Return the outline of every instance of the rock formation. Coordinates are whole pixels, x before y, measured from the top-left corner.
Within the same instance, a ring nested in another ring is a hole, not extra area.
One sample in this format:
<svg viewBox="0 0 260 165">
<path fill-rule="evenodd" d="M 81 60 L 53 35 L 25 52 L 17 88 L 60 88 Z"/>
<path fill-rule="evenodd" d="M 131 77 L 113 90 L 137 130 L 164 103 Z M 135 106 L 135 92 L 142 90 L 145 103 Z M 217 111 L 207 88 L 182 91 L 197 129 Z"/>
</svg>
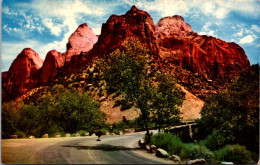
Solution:
<svg viewBox="0 0 260 165">
<path fill-rule="evenodd" d="M 133 37 L 137 37 L 140 41 L 145 46 L 150 49 L 150 54 L 158 55 L 158 51 L 156 41 L 155 34 L 154 36 L 155 31 L 155 27 L 153 21 L 151 17 L 147 12 L 137 9 L 135 5 L 125 14 L 120 16 L 114 15 L 110 16 L 106 23 L 102 25 L 101 35 L 100 35 L 97 43 L 93 47 L 90 54 L 93 56 L 101 56 L 107 54 L 120 47 L 126 38 L 133 36 Z"/>
<path fill-rule="evenodd" d="M 9 69 L 9 71 L 4 73 L 2 78 L 2 83 L 3 95 L 7 95 L 10 99 L 13 99 L 18 96 L 28 91 L 28 90 L 36 87 L 39 79 L 39 71 L 43 64 L 43 61 L 35 51 L 29 48 L 26 48 L 22 50 L 22 51 L 16 58 Z"/>
<path fill-rule="evenodd" d="M 56 51 L 56 50 L 52 50 L 47 53 L 45 60 L 41 69 L 42 70 L 41 75 L 41 82 L 44 84 L 51 81 L 55 79 L 59 71 L 64 65 L 65 61 L 65 57 L 59 52 Z"/>
<path fill-rule="evenodd" d="M 197 33 L 193 32 L 191 26 L 184 22 L 184 19 L 180 16 L 174 16 L 172 17 L 167 17 L 163 18 L 157 23 L 155 32 L 158 45 L 159 45 L 160 51 L 159 56 L 167 63 L 172 63 L 183 68 L 198 74 L 202 76 L 207 79 L 213 80 L 220 79 L 218 80 L 227 78 L 240 71 L 249 67 L 250 65 L 246 55 L 243 49 L 238 45 L 234 43 L 228 43 L 217 38 L 211 37 L 204 35 L 198 35 Z"/>
<path fill-rule="evenodd" d="M 75 55 L 79 55 L 82 52 L 87 52 L 92 49 L 93 45 L 97 42 L 98 38 L 94 33 L 90 27 L 85 23 L 83 24 L 81 24 L 76 30 L 69 38 L 67 45 L 67 50 L 64 54 L 64 55 L 66 58 L 66 62 L 70 62 L 71 58 Z"/>
<path fill-rule="evenodd" d="M 162 18 L 155 26 L 151 17 L 147 12 L 140 10 L 134 6 L 125 14 L 120 16 L 116 15 L 112 15 L 102 26 L 101 34 L 98 38 L 86 24 L 81 24 L 69 38 L 67 45 L 67 50 L 62 54 L 54 50 L 50 51 L 47 55 L 44 63 L 32 49 L 26 48 L 15 59 L 8 72 L 2 73 L 3 90 L 9 100 L 14 98 L 37 86 L 45 85 L 52 81 L 60 74 L 67 74 L 79 71 L 91 63 L 93 58 L 100 58 L 105 54 L 107 54 L 118 48 L 120 49 L 122 44 L 127 37 L 135 37 L 139 39 L 143 45 L 150 49 L 150 54 L 157 59 L 161 67 L 172 69 L 172 65 L 176 66 L 193 74 L 198 75 L 205 79 L 216 81 L 225 81 L 242 70 L 251 67 L 244 51 L 239 45 L 232 43 L 228 43 L 216 38 L 203 35 L 199 35 L 193 31 L 190 25 L 186 23 L 181 16 L 175 16 Z"/>
</svg>

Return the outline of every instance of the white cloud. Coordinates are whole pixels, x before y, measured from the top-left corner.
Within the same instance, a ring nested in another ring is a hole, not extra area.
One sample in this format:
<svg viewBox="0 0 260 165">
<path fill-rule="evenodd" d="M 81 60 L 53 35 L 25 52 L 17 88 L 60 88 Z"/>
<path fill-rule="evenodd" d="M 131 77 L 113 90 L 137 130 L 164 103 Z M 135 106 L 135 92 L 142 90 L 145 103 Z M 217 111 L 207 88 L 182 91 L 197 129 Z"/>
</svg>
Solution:
<svg viewBox="0 0 260 165">
<path fill-rule="evenodd" d="M 202 28 L 201 30 L 203 30 L 197 34 L 203 35 L 207 35 L 215 37 L 217 37 L 216 32 L 212 29 L 215 29 L 210 27 L 213 26 L 213 23 L 209 22 L 207 22 Z"/>
<path fill-rule="evenodd" d="M 15 26 L 14 28 L 10 27 L 6 24 L 3 26 L 3 28 L 7 33 L 11 34 L 11 33 L 20 31 L 20 29 L 17 29 Z"/>
<path fill-rule="evenodd" d="M 3 13 L 7 15 L 13 15 L 17 16 L 18 13 L 13 11 L 9 11 L 11 10 L 7 7 L 3 7 L 2 10 Z"/>
<path fill-rule="evenodd" d="M 124 2 L 130 5 L 134 4 L 138 7 L 143 9 L 147 11 L 156 11 L 164 17 L 165 16 L 169 16 L 177 14 L 180 15 L 185 16 L 190 13 L 193 14 L 194 11 L 215 16 L 218 19 L 222 19 L 227 17 L 230 12 L 234 11 L 240 13 L 242 14 L 240 15 L 249 15 L 254 17 L 257 18 L 260 16 L 259 4 L 257 1 L 253 0 L 216 0 L 212 1 L 204 0 L 186 0 L 188 1 L 182 0 L 156 0 L 152 1 L 146 0 L 124 0 Z"/>
<path fill-rule="evenodd" d="M 251 28 L 253 30 L 256 32 L 260 33 L 260 27 L 256 25 L 252 25 Z"/>
<path fill-rule="evenodd" d="M 221 19 L 225 18 L 228 14 L 230 12 L 225 8 L 218 8 L 214 13 L 214 16 L 215 14 L 216 18 Z"/>
<path fill-rule="evenodd" d="M 253 35 L 248 35 L 244 37 L 239 41 L 241 44 L 248 44 L 252 43 L 255 39 L 255 36 Z"/>
<path fill-rule="evenodd" d="M 243 30 L 241 30 L 237 33 L 235 34 L 240 37 L 243 36 Z"/>
<path fill-rule="evenodd" d="M 50 30 L 51 34 L 56 35 L 54 36 L 59 36 L 61 32 L 61 25 L 57 26 L 54 25 L 52 19 L 48 18 L 46 18 L 42 20 L 43 25 L 45 26 Z"/>
</svg>

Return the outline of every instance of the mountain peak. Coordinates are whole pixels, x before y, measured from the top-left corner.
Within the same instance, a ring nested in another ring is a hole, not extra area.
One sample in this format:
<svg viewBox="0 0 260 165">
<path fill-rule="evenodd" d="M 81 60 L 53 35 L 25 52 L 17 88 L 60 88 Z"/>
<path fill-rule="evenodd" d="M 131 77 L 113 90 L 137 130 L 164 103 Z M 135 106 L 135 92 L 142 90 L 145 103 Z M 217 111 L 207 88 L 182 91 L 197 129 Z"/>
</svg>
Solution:
<svg viewBox="0 0 260 165">
<path fill-rule="evenodd" d="M 173 33 L 186 33 L 193 32 L 192 29 L 192 27 L 184 21 L 183 17 L 182 17 L 178 15 L 173 15 L 175 16 L 170 16 L 160 19 L 156 26 L 157 30 L 162 32 L 162 31 L 166 33 L 170 33 L 170 36 Z"/>
<path fill-rule="evenodd" d="M 72 56 L 77 55 L 78 55 L 82 52 L 88 52 L 91 48 L 92 50 L 93 45 L 97 42 L 98 38 L 94 33 L 92 29 L 85 23 L 82 23 L 69 38 L 67 45 L 67 50 L 65 53 L 67 63 L 68 62 L 70 61 Z"/>
</svg>

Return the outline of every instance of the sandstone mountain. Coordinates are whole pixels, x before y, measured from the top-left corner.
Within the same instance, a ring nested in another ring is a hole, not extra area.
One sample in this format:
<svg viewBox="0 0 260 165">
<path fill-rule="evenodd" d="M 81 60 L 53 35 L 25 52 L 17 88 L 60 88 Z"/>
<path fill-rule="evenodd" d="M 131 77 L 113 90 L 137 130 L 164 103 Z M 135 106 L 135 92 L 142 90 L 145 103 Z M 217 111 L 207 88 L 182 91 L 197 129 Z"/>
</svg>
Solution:
<svg viewBox="0 0 260 165">
<path fill-rule="evenodd" d="M 62 53 L 52 50 L 48 52 L 43 63 L 38 54 L 31 49 L 26 48 L 19 54 L 10 67 L 9 71 L 2 73 L 2 79 L 3 101 L 8 101 L 16 98 L 37 87 L 54 83 L 56 78 L 68 76 L 72 73 L 80 72 L 92 63 L 94 58 L 100 58 L 116 49 L 120 48 L 125 39 L 129 37 L 137 37 L 141 42 L 145 46 L 149 49 L 149 53 L 161 68 L 168 70 L 174 75 L 180 84 L 190 91 L 189 95 L 191 99 L 196 100 L 196 95 L 204 99 L 207 94 L 216 92 L 221 87 L 218 82 L 228 82 L 237 74 L 242 70 L 251 67 L 244 51 L 239 45 L 233 43 L 229 43 L 213 37 L 204 35 L 200 35 L 193 31 L 191 26 L 185 22 L 181 16 L 172 16 L 163 18 L 155 25 L 150 15 L 146 12 L 138 9 L 134 5 L 125 15 L 113 15 L 103 24 L 100 36 L 95 35 L 91 28 L 84 23 L 79 26 L 73 34 L 69 37 L 66 52 Z M 201 108 L 204 102 L 197 98 L 198 102 L 194 103 L 195 107 Z M 185 107 L 191 107 L 192 105 Z"/>
<path fill-rule="evenodd" d="M 197 33 L 193 32 L 191 26 L 184 22 L 184 19 L 180 16 L 175 16 L 171 17 L 167 17 L 163 18 L 157 23 L 155 32 L 156 36 L 156 40 L 159 46 L 160 50 L 159 56 L 167 63 L 172 63 L 183 68 L 198 74 L 208 79 L 213 80 L 222 80 L 230 78 L 234 74 L 243 69 L 249 68 L 250 64 L 244 51 L 240 46 L 234 43 L 228 43 L 219 39 L 212 37 L 204 35 L 198 35 Z"/>
<path fill-rule="evenodd" d="M 3 99 L 8 98 L 8 101 L 9 100 L 13 99 L 21 94 L 22 94 L 33 88 L 37 87 L 39 78 L 40 69 L 43 65 L 43 61 L 37 53 L 33 50 L 29 48 L 26 48 L 22 50 L 22 51 L 13 62 L 8 71 L 3 73 L 2 74 L 2 93 Z"/>
</svg>

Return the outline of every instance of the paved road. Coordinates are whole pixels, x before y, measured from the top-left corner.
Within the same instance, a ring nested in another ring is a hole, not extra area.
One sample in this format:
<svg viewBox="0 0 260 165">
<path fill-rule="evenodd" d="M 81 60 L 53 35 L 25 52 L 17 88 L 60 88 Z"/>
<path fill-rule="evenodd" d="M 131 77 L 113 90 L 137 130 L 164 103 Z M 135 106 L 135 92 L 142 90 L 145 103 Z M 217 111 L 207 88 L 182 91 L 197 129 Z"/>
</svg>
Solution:
<svg viewBox="0 0 260 165">
<path fill-rule="evenodd" d="M 164 164 L 169 164 L 174 162 L 166 159 L 158 158 L 151 154 L 145 152 L 139 149 L 136 142 L 144 136 L 144 132 L 140 133 L 128 134 L 124 135 L 108 136 L 102 136 L 100 141 L 96 141 L 97 137 L 89 137 L 67 138 L 59 138 L 37 139 L 16 139 L 2 140 L 2 163 L 19 163 L 50 164 L 48 163 L 57 164 Z"/>
</svg>

